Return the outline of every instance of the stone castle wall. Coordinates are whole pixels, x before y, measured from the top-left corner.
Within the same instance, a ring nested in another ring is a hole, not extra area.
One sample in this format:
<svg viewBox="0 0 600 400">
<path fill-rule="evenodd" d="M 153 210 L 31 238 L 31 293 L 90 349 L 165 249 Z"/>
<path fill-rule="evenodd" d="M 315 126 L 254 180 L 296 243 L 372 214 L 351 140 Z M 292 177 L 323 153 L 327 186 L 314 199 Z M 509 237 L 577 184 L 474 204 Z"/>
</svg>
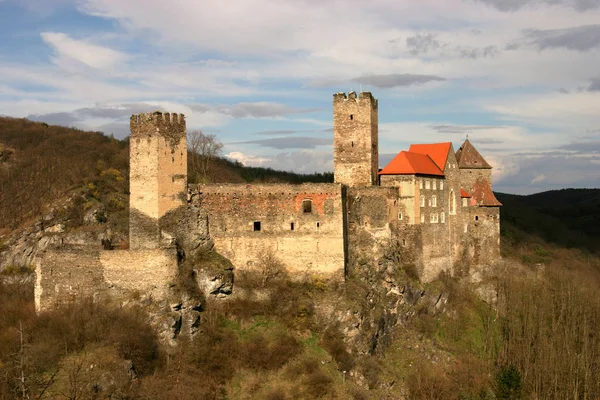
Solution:
<svg viewBox="0 0 600 400">
<path fill-rule="evenodd" d="M 48 251 L 41 255 L 37 261 L 35 295 L 36 311 L 42 311 L 52 308 L 58 304 L 89 297 L 95 298 L 108 295 L 117 295 L 121 297 L 135 292 L 152 295 L 155 299 L 165 298 L 168 286 L 174 279 L 177 272 L 177 259 L 175 249 L 97 251 L 91 250 L 62 250 Z"/>
<path fill-rule="evenodd" d="M 218 252 L 230 259 L 237 270 L 254 269 L 261 252 L 272 250 L 291 272 L 325 273 L 342 279 L 344 272 L 344 230 L 342 192 L 342 186 L 338 184 L 264 184 L 258 185 L 242 184 L 216 185 L 199 185 L 193 198 L 208 215 L 209 234 Z"/>
</svg>

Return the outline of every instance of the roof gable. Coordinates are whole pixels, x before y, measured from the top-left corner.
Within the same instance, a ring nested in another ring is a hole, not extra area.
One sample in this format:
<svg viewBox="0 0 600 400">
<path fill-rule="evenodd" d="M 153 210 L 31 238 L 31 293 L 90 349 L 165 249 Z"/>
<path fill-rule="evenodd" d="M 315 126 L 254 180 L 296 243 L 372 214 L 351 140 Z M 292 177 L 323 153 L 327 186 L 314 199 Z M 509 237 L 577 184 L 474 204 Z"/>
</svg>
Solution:
<svg viewBox="0 0 600 400">
<path fill-rule="evenodd" d="M 422 144 L 412 144 L 409 149 L 409 152 L 422 154 L 423 155 L 428 155 L 442 172 L 444 171 L 451 146 L 451 142 L 443 142 L 445 143 Z"/>
<path fill-rule="evenodd" d="M 486 169 L 490 169 L 492 168 L 470 142 L 467 138 L 463 144 L 456 153 L 456 156 L 458 163 L 459 168 Z"/>
<path fill-rule="evenodd" d="M 379 175 L 397 175 L 418 174 L 440 176 L 444 176 L 443 172 L 429 156 L 417 153 L 402 151 L 379 172 Z"/>
<path fill-rule="evenodd" d="M 502 205 L 496 198 L 493 192 L 489 183 L 486 179 L 478 179 L 473 186 L 472 197 L 478 206 L 493 207 L 498 207 Z"/>
</svg>

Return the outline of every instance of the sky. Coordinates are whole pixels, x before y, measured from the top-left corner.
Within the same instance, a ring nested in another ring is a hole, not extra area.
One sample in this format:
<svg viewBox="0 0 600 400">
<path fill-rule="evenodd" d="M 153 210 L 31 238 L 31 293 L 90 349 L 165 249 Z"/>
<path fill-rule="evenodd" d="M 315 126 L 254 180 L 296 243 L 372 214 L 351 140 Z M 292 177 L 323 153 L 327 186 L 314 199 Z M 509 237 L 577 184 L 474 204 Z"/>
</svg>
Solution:
<svg viewBox="0 0 600 400">
<path fill-rule="evenodd" d="M 159 110 L 186 114 L 188 131 L 198 130 L 215 135 L 224 143 L 223 155 L 243 163 L 307 173 L 333 171 L 332 101 L 334 92 L 369 91 L 379 100 L 380 168 L 412 143 L 452 142 L 456 151 L 467 136 L 493 168 L 494 191 L 527 194 L 558 188 L 600 188 L 600 0 L 224 0 L 0 0 L 0 114 L 103 132 L 122 138 L 127 135 L 130 114 Z"/>
</svg>

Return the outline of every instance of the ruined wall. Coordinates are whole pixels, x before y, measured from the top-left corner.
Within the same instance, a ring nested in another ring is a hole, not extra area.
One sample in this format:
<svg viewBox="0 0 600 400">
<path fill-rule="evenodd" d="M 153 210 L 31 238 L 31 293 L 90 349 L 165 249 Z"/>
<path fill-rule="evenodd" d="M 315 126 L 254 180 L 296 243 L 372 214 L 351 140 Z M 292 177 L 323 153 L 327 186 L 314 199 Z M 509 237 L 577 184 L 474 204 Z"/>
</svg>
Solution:
<svg viewBox="0 0 600 400">
<path fill-rule="evenodd" d="M 159 219 L 169 211 L 185 204 L 187 177 L 186 125 L 184 115 L 156 112 L 131 116 L 130 125 L 131 130 L 130 145 L 130 249 L 153 249 L 160 247 L 160 234 Z"/>
<path fill-rule="evenodd" d="M 418 250 L 421 245 L 418 225 L 409 225 L 398 219 L 398 215 L 406 213 L 404 206 L 398 199 L 399 191 L 396 187 L 357 187 L 348 189 L 346 198 L 348 241 L 348 273 L 362 275 L 369 272 L 379 270 L 382 259 L 390 251 L 394 252 L 396 257 L 400 259 L 400 264 L 413 266 L 420 263 L 420 255 Z"/>
<path fill-rule="evenodd" d="M 342 191 L 342 186 L 338 184 L 263 184 L 257 185 L 245 184 L 197 185 L 192 201 L 199 202 L 198 206 L 208 214 L 208 230 L 218 252 L 231 260 L 236 269 L 240 270 L 256 268 L 260 251 L 272 250 L 291 272 L 323 273 L 342 278 L 345 266 Z"/>
<path fill-rule="evenodd" d="M 377 183 L 378 161 L 378 101 L 368 92 L 363 92 L 357 97 L 356 92 L 350 92 L 347 96 L 343 93 L 334 94 L 333 105 L 334 147 L 334 182 L 352 186 L 369 186 Z"/>
<path fill-rule="evenodd" d="M 49 309 L 57 304 L 71 301 L 85 297 L 91 296 L 106 289 L 104 283 L 102 269 L 99 256 L 99 251 L 48 251 L 40 256 L 36 264 L 35 302 L 37 311 Z"/>
<path fill-rule="evenodd" d="M 35 296 L 36 310 L 40 311 L 52 308 L 59 304 L 90 297 L 109 295 L 122 296 L 135 291 L 139 293 L 149 294 L 156 299 L 165 298 L 167 289 L 177 273 L 177 260 L 175 249 L 156 249 L 152 250 L 123 250 L 105 251 L 83 250 L 60 250 L 48 251 L 41 255 L 36 264 L 36 277 Z"/>
</svg>

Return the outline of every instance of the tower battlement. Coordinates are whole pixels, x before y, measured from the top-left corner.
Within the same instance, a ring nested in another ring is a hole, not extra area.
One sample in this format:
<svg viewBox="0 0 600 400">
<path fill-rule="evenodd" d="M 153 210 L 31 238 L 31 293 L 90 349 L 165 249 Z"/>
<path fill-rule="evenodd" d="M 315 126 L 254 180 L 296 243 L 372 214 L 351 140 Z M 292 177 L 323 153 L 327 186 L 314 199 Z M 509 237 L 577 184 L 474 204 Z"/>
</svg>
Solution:
<svg viewBox="0 0 600 400">
<path fill-rule="evenodd" d="M 338 103 L 343 102 L 352 101 L 364 103 L 365 102 L 370 102 L 374 108 L 377 108 L 378 102 L 376 98 L 374 98 L 371 92 L 362 92 L 357 95 L 356 91 L 352 91 L 347 94 L 344 92 L 339 92 L 334 94 L 334 103 Z"/>
<path fill-rule="evenodd" d="M 155 111 L 147 113 L 135 114 L 131 116 L 130 123 L 131 137 L 150 137 L 157 134 L 161 136 L 173 139 L 179 139 L 186 135 L 186 123 L 184 114 Z"/>
</svg>

